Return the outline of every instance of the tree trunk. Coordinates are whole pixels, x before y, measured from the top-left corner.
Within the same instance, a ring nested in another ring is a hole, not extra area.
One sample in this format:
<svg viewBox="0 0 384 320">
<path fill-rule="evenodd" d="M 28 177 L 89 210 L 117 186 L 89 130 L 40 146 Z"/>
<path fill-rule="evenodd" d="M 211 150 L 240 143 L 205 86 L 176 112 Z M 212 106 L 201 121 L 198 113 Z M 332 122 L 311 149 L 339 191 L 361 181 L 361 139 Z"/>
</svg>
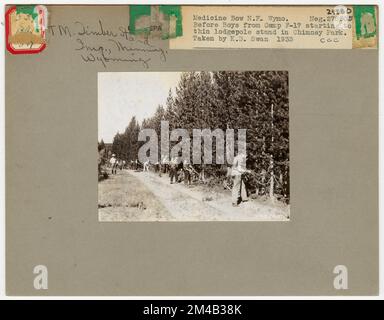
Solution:
<svg viewBox="0 0 384 320">
<path fill-rule="evenodd" d="M 274 199 L 274 176 L 273 161 L 273 157 L 271 154 L 270 165 L 270 185 L 269 196 L 273 203 Z"/>
<path fill-rule="evenodd" d="M 274 202 L 274 168 L 273 149 L 274 139 L 273 132 L 274 128 L 273 117 L 274 108 L 273 110 L 273 102 L 271 105 L 271 145 L 270 164 L 270 185 L 269 196 L 272 202 Z"/>
</svg>

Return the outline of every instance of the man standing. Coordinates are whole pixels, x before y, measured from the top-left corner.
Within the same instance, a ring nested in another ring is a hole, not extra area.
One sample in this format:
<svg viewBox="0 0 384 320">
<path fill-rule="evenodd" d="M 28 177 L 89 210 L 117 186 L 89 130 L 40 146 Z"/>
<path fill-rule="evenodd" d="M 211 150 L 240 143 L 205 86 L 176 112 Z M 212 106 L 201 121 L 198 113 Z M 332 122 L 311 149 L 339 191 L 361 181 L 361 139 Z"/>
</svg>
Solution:
<svg viewBox="0 0 384 320">
<path fill-rule="evenodd" d="M 174 178 L 176 183 L 177 181 L 177 171 L 178 159 L 179 158 L 175 157 L 171 159 L 170 164 L 170 169 L 169 173 L 170 179 L 170 183 L 173 184 L 173 182 Z"/>
<path fill-rule="evenodd" d="M 169 161 L 167 156 L 164 156 L 161 162 L 162 162 L 161 164 L 162 170 L 163 168 L 163 173 L 166 173 L 164 174 L 168 173 L 169 169 L 168 171 L 169 167 Z"/>
<path fill-rule="evenodd" d="M 192 172 L 193 168 L 186 158 L 183 163 L 184 181 L 185 184 L 187 185 L 191 185 Z"/>
<path fill-rule="evenodd" d="M 250 172 L 246 168 L 246 154 L 239 154 L 233 159 L 232 172 L 233 181 L 232 194 L 232 205 L 236 207 L 243 201 L 248 201 L 246 187 L 243 179 L 245 173 Z"/>
<path fill-rule="evenodd" d="M 147 171 L 148 173 L 149 169 L 149 160 L 148 160 L 144 162 L 143 165 L 143 171 L 146 172 Z"/>
<path fill-rule="evenodd" d="M 112 170 L 112 174 L 116 174 L 117 162 L 117 158 L 116 160 L 115 154 L 112 154 L 112 156 L 109 162 L 110 162 Z"/>
</svg>

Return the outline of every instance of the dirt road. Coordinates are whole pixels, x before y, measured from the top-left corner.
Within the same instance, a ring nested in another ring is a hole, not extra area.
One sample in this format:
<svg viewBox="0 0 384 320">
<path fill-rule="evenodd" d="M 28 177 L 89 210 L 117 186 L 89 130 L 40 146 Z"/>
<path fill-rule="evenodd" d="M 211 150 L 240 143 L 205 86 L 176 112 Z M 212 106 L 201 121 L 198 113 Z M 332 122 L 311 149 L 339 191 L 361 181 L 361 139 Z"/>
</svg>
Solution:
<svg viewBox="0 0 384 320">
<path fill-rule="evenodd" d="M 167 174 L 160 177 L 152 172 L 137 172 L 124 170 L 106 180 L 99 183 L 99 220 L 104 221 L 288 221 L 289 207 L 281 204 L 273 205 L 252 200 L 243 203 L 236 207 L 232 207 L 230 192 L 216 192 L 201 186 L 187 186 L 181 183 L 170 184 Z"/>
</svg>

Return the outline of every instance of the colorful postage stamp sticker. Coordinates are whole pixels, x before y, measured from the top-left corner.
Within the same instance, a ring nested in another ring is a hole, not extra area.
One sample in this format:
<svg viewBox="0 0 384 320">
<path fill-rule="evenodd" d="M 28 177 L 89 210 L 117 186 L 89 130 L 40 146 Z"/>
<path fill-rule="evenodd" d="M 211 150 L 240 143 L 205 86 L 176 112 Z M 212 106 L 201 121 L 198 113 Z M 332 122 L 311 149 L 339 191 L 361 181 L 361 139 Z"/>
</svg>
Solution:
<svg viewBox="0 0 384 320">
<path fill-rule="evenodd" d="M 130 5 L 129 9 L 130 11 L 130 20 L 129 25 L 131 34 L 137 35 L 141 35 L 143 34 L 155 38 L 168 39 L 182 36 L 182 22 L 181 5 Z"/>
<path fill-rule="evenodd" d="M 354 27 L 353 48 L 377 48 L 377 6 L 373 5 L 353 5 Z"/>
<path fill-rule="evenodd" d="M 33 5 L 23 6 L 13 6 L 7 10 L 5 18 L 6 26 L 6 46 L 9 52 L 13 54 L 29 54 L 38 53 L 44 50 L 46 46 L 47 11 L 46 7 L 41 5 Z"/>
</svg>

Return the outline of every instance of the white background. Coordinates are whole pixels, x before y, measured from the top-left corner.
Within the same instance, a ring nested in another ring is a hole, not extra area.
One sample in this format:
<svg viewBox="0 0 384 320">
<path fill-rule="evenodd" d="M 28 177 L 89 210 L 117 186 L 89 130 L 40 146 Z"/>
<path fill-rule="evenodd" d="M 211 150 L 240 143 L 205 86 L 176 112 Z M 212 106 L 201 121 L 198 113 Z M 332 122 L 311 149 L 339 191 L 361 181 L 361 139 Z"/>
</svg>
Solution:
<svg viewBox="0 0 384 320">
<path fill-rule="evenodd" d="M 384 287 L 383 272 L 384 267 L 383 260 L 383 249 L 384 247 L 382 234 L 383 230 L 383 222 L 380 218 L 380 296 L 376 297 L 309 297 L 285 297 L 287 296 L 259 297 L 228 296 L 222 297 L 204 297 L 200 296 L 194 297 L 170 297 L 164 296 L 158 297 L 154 296 L 136 297 L 46 297 L 9 297 L 5 296 L 5 174 L 5 151 L 4 90 L 4 79 L 5 25 L 4 16 L 6 7 L 2 4 L 0 15 L 1 38 L 0 45 L 0 63 L 2 75 L 0 78 L 1 99 L 0 104 L 0 179 L 0 254 L 0 298 L 8 300 L 23 299 L 74 299 L 78 300 L 85 299 L 156 299 L 160 300 L 179 299 L 221 299 L 225 300 L 256 299 L 260 299 L 264 300 L 271 299 L 305 299 L 309 300 L 322 299 L 334 300 L 339 299 L 378 299 L 382 300 L 384 298 L 383 287 Z M 123 1 L 101 0 L 66 1 L 54 0 L 43 0 L 38 3 L 34 0 L 10 0 L 10 4 L 101 4 L 200 4 L 223 5 L 247 4 L 282 5 L 305 5 L 309 4 L 314 5 L 328 5 L 375 4 L 379 5 L 379 14 L 383 8 L 378 1 L 371 0 L 349 1 L 342 0 L 336 1 L 332 0 L 318 1 L 289 0 L 289 1 L 264 0 L 254 1 L 233 1 L 229 0 L 225 1 L 217 1 L 213 0 L 209 1 L 165 0 L 157 0 L 153 1 L 137 0 L 132 1 L 128 0 Z M 383 49 L 381 39 L 379 39 L 379 65 L 380 69 L 379 78 L 379 157 L 379 200 L 380 213 L 384 199 L 384 192 L 382 187 L 382 183 L 384 176 L 381 166 L 384 156 L 383 146 L 384 130 L 382 126 L 383 118 L 382 104 L 383 102 L 382 70 L 381 66 Z M 383 34 L 383 24 L 379 22 L 379 35 Z"/>
</svg>

